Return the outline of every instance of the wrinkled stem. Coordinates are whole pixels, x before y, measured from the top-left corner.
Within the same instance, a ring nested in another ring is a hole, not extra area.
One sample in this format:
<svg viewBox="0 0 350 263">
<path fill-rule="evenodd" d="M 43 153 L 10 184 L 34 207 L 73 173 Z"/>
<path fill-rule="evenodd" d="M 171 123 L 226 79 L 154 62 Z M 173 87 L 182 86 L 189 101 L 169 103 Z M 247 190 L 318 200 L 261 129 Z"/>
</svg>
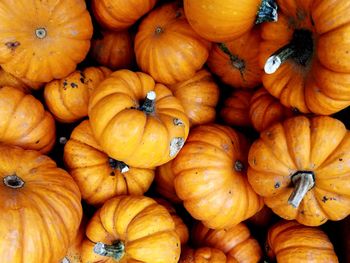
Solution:
<svg viewBox="0 0 350 263">
<path fill-rule="evenodd" d="M 258 24 L 265 22 L 276 22 L 278 19 L 278 13 L 277 11 L 278 7 L 275 1 L 276 0 L 262 0 L 261 5 L 257 14 L 257 17 L 255 23 Z"/>
<path fill-rule="evenodd" d="M 146 96 L 146 98 L 143 104 L 139 108 L 139 110 L 143 111 L 148 114 L 150 114 L 154 113 L 155 109 L 155 107 L 156 93 L 153 91 L 149 91 Z"/>
<path fill-rule="evenodd" d="M 122 241 L 117 241 L 112 244 L 113 245 L 108 245 L 101 242 L 96 243 L 93 249 L 94 253 L 95 253 L 102 256 L 111 257 L 118 261 L 124 256 L 125 252 L 125 247 Z"/>
<path fill-rule="evenodd" d="M 21 188 L 24 186 L 25 182 L 19 177 L 15 174 L 13 175 L 11 175 L 4 177 L 3 181 L 6 186 L 14 189 Z"/>
<path fill-rule="evenodd" d="M 290 44 L 287 45 L 278 50 L 268 58 L 264 66 L 264 69 L 265 73 L 270 74 L 272 74 L 277 71 L 278 68 L 288 59 L 293 55 L 295 50 L 294 49 Z"/>
<path fill-rule="evenodd" d="M 298 172 L 292 176 L 292 181 L 295 186 L 293 191 L 288 200 L 288 204 L 292 205 L 294 208 L 298 208 L 301 202 L 305 196 L 308 191 L 314 186 L 315 182 L 313 173 L 308 171 L 302 171 Z"/>
</svg>

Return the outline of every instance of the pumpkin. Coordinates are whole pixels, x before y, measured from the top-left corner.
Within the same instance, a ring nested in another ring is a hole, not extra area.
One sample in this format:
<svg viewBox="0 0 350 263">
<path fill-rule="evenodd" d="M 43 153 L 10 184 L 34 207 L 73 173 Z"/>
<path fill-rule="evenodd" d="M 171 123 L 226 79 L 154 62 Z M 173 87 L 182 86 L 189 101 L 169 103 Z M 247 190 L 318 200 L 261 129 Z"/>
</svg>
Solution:
<svg viewBox="0 0 350 263">
<path fill-rule="evenodd" d="M 214 124 L 198 126 L 192 129 L 190 134 L 186 143 L 174 161 L 172 168 L 175 175 L 174 185 L 177 195 L 183 202 L 185 209 L 196 219 L 202 221 L 205 226 L 215 229 L 221 229 L 233 226 L 250 217 L 262 208 L 262 201 L 253 190 L 247 181 L 244 167 L 244 163 L 247 157 L 246 152 L 247 143 L 242 137 L 232 129 L 228 127 Z"/>
<path fill-rule="evenodd" d="M 250 102 L 253 92 L 249 90 L 234 90 L 231 94 L 227 99 L 225 99 L 223 107 L 220 112 L 221 117 L 226 124 L 233 126 L 251 126 L 251 122 L 249 116 L 249 112 Z"/>
<path fill-rule="evenodd" d="M 68 123 L 74 122 L 88 115 L 88 105 L 90 96 L 92 92 L 102 80 L 106 78 L 111 72 L 110 70 L 104 67 L 89 67 L 81 71 L 79 69 L 62 79 L 58 80 L 54 80 L 46 84 L 44 91 L 44 98 L 48 108 L 58 121 Z"/>
<path fill-rule="evenodd" d="M 0 218 L 1 227 L 0 234 L 0 255 L 1 261 L 10 263 L 59 262 L 64 256 L 76 234 L 82 217 L 82 209 L 80 201 L 80 192 L 70 175 L 65 171 L 57 167 L 53 160 L 37 151 L 29 150 L 24 150 L 18 147 L 0 145 L 0 175 L 2 183 L 0 189 L 0 193 L 2 214 Z"/>
<path fill-rule="evenodd" d="M 277 0 L 280 10 L 278 22 L 273 24 L 263 24 L 262 29 L 262 36 L 263 40 L 260 50 L 260 63 L 265 69 L 266 74 L 262 76 L 264 87 L 284 105 L 291 108 L 295 108 L 304 113 L 311 112 L 322 115 L 328 115 L 339 111 L 350 105 L 349 85 L 350 81 L 350 54 L 349 49 L 350 19 L 348 15 L 350 11 L 350 2 L 341 0 L 331 1 L 323 0 L 317 1 Z"/>
<path fill-rule="evenodd" d="M 120 196 L 108 200 L 94 215 L 88 224 L 86 232 L 86 238 L 83 242 L 82 251 L 82 256 L 83 262 L 96 263 L 118 262 L 129 263 L 135 262 L 154 263 L 177 263 L 180 256 L 180 241 L 178 236 L 175 231 L 175 225 L 168 211 L 151 198 L 140 196 Z"/>
<path fill-rule="evenodd" d="M 155 180 L 155 188 L 158 193 L 163 197 L 169 200 L 173 203 L 180 203 L 183 201 L 177 196 L 174 185 L 174 181 L 175 175 L 172 168 L 173 160 L 170 161 L 156 168 L 155 177 L 154 182 Z"/>
<path fill-rule="evenodd" d="M 94 134 L 97 141 L 105 152 L 112 158 L 126 163 L 131 166 L 142 168 L 149 168 L 158 166 L 165 163 L 174 158 L 183 145 L 188 135 L 189 129 L 189 121 L 179 100 L 176 99 L 168 88 L 161 84 L 156 84 L 150 75 L 140 72 L 134 72 L 127 70 L 120 70 L 113 73 L 101 83 L 91 96 L 89 107 L 89 113 L 90 123 Z"/>
<path fill-rule="evenodd" d="M 267 240 L 267 253 L 271 259 L 277 259 L 277 262 L 282 263 L 287 263 L 298 262 L 302 263 L 311 262 L 322 262 L 337 263 L 338 259 L 334 251 L 333 246 L 326 234 L 321 229 L 313 227 L 309 227 L 299 224 L 294 221 L 286 221 L 282 220 L 269 229 Z"/>
<path fill-rule="evenodd" d="M 194 249 L 186 247 L 182 253 L 181 254 L 181 259 L 180 257 L 179 263 L 233 263 L 237 262 L 235 261 L 231 258 L 226 256 L 223 252 L 218 249 L 213 248 L 209 247 L 203 247 L 196 249 Z"/>
<path fill-rule="evenodd" d="M 140 18 L 147 13 L 153 8 L 157 1 L 158 0 L 92 0 L 91 3 L 94 16 L 101 25 L 106 28 L 113 30 L 119 31 L 127 28 L 131 26 Z"/>
<path fill-rule="evenodd" d="M 248 179 L 251 185 L 258 194 L 264 197 L 265 204 L 272 209 L 274 213 L 287 220 L 296 220 L 303 225 L 316 226 L 323 224 L 328 220 L 341 220 L 350 214 L 350 182 L 349 177 L 350 165 L 350 133 L 341 121 L 325 116 L 321 116 L 310 118 L 299 116 L 288 119 L 281 123 L 276 124 L 261 133 L 259 139 L 254 142 L 249 151 L 249 160 Z"/>
<path fill-rule="evenodd" d="M 196 247 L 210 247 L 218 249 L 222 251 L 227 255 L 231 257 L 236 260 L 233 262 L 258 263 L 262 256 L 262 251 L 259 244 L 255 239 L 251 237 L 250 232 L 248 228 L 245 224 L 241 223 L 233 227 L 225 229 L 220 230 L 216 230 L 210 229 L 206 227 L 201 223 L 197 223 L 192 230 L 192 235 L 193 241 Z"/>
<path fill-rule="evenodd" d="M 253 88 L 257 86 L 261 83 L 261 78 L 263 74 L 263 70 L 260 66 L 258 57 L 259 53 L 259 46 L 261 41 L 260 32 L 260 28 L 254 28 L 235 40 L 223 43 L 217 43 L 212 46 L 207 62 L 210 71 L 216 75 L 225 83 L 235 88 Z"/>
<path fill-rule="evenodd" d="M 64 162 L 68 170 L 78 185 L 80 189 L 83 199 L 89 204 L 99 206 L 109 199 L 115 196 L 128 194 L 133 195 L 142 195 L 149 189 L 154 177 L 154 171 L 150 169 L 142 169 L 129 166 L 124 163 L 109 157 L 103 151 L 96 141 L 93 135 L 90 124 L 88 120 L 83 120 L 73 131 L 69 139 L 64 147 Z"/>
<path fill-rule="evenodd" d="M 182 246 L 186 244 L 188 242 L 189 236 L 189 231 L 186 225 L 183 221 L 180 216 L 177 215 L 176 211 L 172 205 L 168 202 L 165 200 L 160 198 L 156 198 L 155 201 L 157 201 L 157 203 L 163 206 L 167 209 L 171 216 L 175 224 L 175 230 L 178 235 L 180 239 L 180 242 Z"/>
<path fill-rule="evenodd" d="M 250 101 L 249 113 L 249 117 L 253 126 L 256 130 L 260 132 L 266 129 L 272 125 L 285 119 L 293 116 L 293 112 L 291 109 L 287 108 L 281 104 L 279 100 L 272 96 L 267 90 L 262 87 L 253 94 Z"/>
<path fill-rule="evenodd" d="M 6 71 L 20 78 L 25 78 L 31 81 L 38 82 L 48 82 L 54 79 L 59 79 L 64 77 L 71 73 L 76 67 L 76 65 L 84 59 L 89 49 L 93 30 L 90 16 L 86 8 L 85 0 L 71 0 L 49 1 L 34 0 L 29 3 L 25 0 L 11 1 L 13 0 L 3 0 L 0 4 L 0 63 L 2 68 Z"/>
<path fill-rule="evenodd" d="M 239 37 L 250 30 L 254 25 L 254 23 L 260 23 L 266 21 L 277 21 L 277 6 L 274 0 L 247 0 L 243 1 L 239 0 L 184 0 L 184 8 L 186 16 L 190 24 L 197 33 L 204 38 L 213 42 L 231 41 Z"/>
<path fill-rule="evenodd" d="M 178 2 L 171 2 L 163 5 L 154 10 L 143 19 L 136 34 L 135 43 L 135 51 L 137 63 L 141 70 L 149 74 L 158 82 L 165 84 L 174 84 L 178 82 L 187 80 L 195 75 L 196 72 L 201 69 L 208 57 L 211 44 L 197 35 L 189 25 L 183 12 L 183 8 L 179 6 Z"/>
<path fill-rule="evenodd" d="M 264 207 L 258 212 L 247 220 L 248 223 L 252 225 L 257 227 L 264 228 L 268 227 L 272 221 L 274 217 L 274 213 L 272 211 L 268 206 L 264 205 Z"/>
<path fill-rule="evenodd" d="M 27 94 L 15 88 L 6 86 L 4 87 L 0 87 L 0 142 L 7 144 L 16 145 L 26 149 L 38 150 L 43 153 L 49 152 L 52 148 L 55 142 L 55 123 L 51 114 L 45 110 L 41 102 L 29 94 Z"/>
<path fill-rule="evenodd" d="M 207 70 L 203 69 L 196 73 L 193 77 L 185 81 L 182 81 L 168 87 L 172 90 L 175 97 L 179 99 L 184 107 L 185 111 L 189 118 L 190 124 L 192 126 L 209 123 L 214 121 L 216 116 L 215 108 L 218 102 L 219 96 L 219 89 L 217 85 L 214 81 L 210 73 Z"/>
<path fill-rule="evenodd" d="M 10 86 L 18 89 L 26 93 L 30 93 L 33 90 L 41 89 L 42 83 L 37 82 L 33 82 L 23 79 L 18 78 L 11 74 L 5 71 L 1 68 L 0 69 L 0 87 L 5 86 Z"/>
<path fill-rule="evenodd" d="M 102 31 L 100 38 L 93 39 L 91 44 L 90 55 L 92 59 L 96 61 L 100 65 L 105 66 L 113 70 L 130 68 L 133 65 L 134 59 L 133 38 L 130 32 L 125 30 L 120 32 L 108 31 Z"/>
</svg>

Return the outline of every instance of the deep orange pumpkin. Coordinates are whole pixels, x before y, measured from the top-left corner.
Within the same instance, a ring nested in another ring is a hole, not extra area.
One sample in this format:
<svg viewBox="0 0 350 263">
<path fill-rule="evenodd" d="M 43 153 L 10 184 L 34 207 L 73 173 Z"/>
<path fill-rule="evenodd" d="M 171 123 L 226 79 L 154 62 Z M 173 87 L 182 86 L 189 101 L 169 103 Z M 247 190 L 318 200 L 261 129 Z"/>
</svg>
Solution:
<svg viewBox="0 0 350 263">
<path fill-rule="evenodd" d="M 83 120 L 73 131 L 70 138 L 65 145 L 64 150 L 64 161 L 68 170 L 78 185 L 82 194 L 82 198 L 89 204 L 99 206 L 109 199 L 116 196 L 125 194 L 134 195 L 142 195 L 149 189 L 154 177 L 154 171 L 150 169 L 143 169 L 131 167 L 124 163 L 108 157 L 103 151 L 96 141 L 94 137 L 88 120 Z"/>
<path fill-rule="evenodd" d="M 278 23 L 269 23 L 262 25 L 262 34 L 263 40 L 260 50 L 260 62 L 267 73 L 263 77 L 264 87 L 274 96 L 280 99 L 282 104 L 291 108 L 295 108 L 304 113 L 311 112 L 322 115 L 328 115 L 339 111 L 350 105 L 350 54 L 349 50 L 350 36 L 350 2 L 339 0 L 332 1 L 324 0 L 305 1 L 297 0 L 277 0 L 280 11 Z"/>
<path fill-rule="evenodd" d="M 141 23 L 138 29 L 135 40 L 135 53 L 138 66 L 145 72 L 149 74 L 158 82 L 165 84 L 172 84 L 189 79 L 199 70 L 200 70 L 208 57 L 211 44 L 195 33 L 188 23 L 182 9 L 177 1 L 172 3 L 168 3 L 152 11 Z"/>
<path fill-rule="evenodd" d="M 0 219 L 1 226 L 0 233 L 0 255 L 1 261 L 10 263 L 59 262 L 65 255 L 78 230 L 82 215 L 81 199 L 79 189 L 69 174 L 65 171 L 57 167 L 55 162 L 48 157 L 43 155 L 39 152 L 30 150 L 24 150 L 18 147 L 11 147 L 0 145 L 0 178 L 2 182 L 0 186 L 0 199 L 2 213 Z"/>
<path fill-rule="evenodd" d="M 62 78 L 74 71 L 76 65 L 84 59 L 89 49 L 93 30 L 91 19 L 84 0 L 70 0 L 50 1 L 32 0 L 29 5 L 27 0 L 1 0 L 0 5 L 0 64 L 4 70 L 18 77 L 38 82 L 47 82 L 53 79 Z"/>
<path fill-rule="evenodd" d="M 264 197 L 265 204 L 271 208 L 274 213 L 287 220 L 296 220 L 304 225 L 315 226 L 323 224 L 328 220 L 341 220 L 350 214 L 350 182 L 349 178 L 350 166 L 350 133 L 341 121 L 325 116 L 309 118 L 302 116 L 288 119 L 281 123 L 276 124 L 261 133 L 259 139 L 252 144 L 249 153 L 249 160 L 248 179 L 251 185 L 258 194 Z"/>
</svg>

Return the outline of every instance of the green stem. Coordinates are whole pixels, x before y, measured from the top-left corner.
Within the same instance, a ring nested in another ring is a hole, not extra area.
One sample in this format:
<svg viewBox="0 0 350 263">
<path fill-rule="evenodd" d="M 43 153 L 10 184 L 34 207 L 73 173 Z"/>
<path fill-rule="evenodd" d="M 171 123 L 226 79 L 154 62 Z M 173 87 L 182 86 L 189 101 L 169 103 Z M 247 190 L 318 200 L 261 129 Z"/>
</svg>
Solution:
<svg viewBox="0 0 350 263">
<path fill-rule="evenodd" d="M 94 253 L 98 254 L 99 255 L 113 258 L 118 261 L 123 258 L 123 257 L 125 253 L 125 247 L 123 242 L 121 241 L 117 241 L 112 244 L 113 245 L 108 245 L 101 242 L 96 243 L 93 249 Z"/>
</svg>

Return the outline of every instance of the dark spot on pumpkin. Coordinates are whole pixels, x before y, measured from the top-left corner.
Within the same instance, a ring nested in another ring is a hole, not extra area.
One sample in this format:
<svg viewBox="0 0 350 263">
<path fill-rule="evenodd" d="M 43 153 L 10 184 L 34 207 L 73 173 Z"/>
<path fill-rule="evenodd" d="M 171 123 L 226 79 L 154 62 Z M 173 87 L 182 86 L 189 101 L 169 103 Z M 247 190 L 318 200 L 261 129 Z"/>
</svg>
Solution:
<svg viewBox="0 0 350 263">
<path fill-rule="evenodd" d="M 347 50 L 344 52 L 347 54 L 349 54 L 349 51 Z"/>
<path fill-rule="evenodd" d="M 297 107 L 293 107 L 292 110 L 292 112 L 298 114 L 300 112 L 298 108 Z"/>
<path fill-rule="evenodd" d="M 322 202 L 326 203 L 329 199 L 325 196 L 323 196 L 322 201 Z"/>
<path fill-rule="evenodd" d="M 37 144 L 41 141 L 39 140 L 38 140 L 34 143 Z"/>
<path fill-rule="evenodd" d="M 110 174 L 111 176 L 115 176 L 115 172 L 113 170 Z"/>
<path fill-rule="evenodd" d="M 175 16 L 175 18 L 179 18 L 182 17 L 182 12 L 183 11 L 180 10 L 176 11 Z"/>
<path fill-rule="evenodd" d="M 234 166 L 235 171 L 240 172 L 242 172 L 244 169 L 245 168 L 243 163 L 239 160 L 236 160 Z"/>
<path fill-rule="evenodd" d="M 276 182 L 274 186 L 275 189 L 278 189 L 280 186 L 280 182 Z"/>
<path fill-rule="evenodd" d="M 20 45 L 20 42 L 16 41 L 12 42 L 6 42 L 5 44 L 9 49 L 14 50 Z"/>
<path fill-rule="evenodd" d="M 34 52 L 31 54 L 34 56 L 37 54 Z"/>
<path fill-rule="evenodd" d="M 228 193 L 231 194 L 232 194 L 232 193 L 231 189 Z"/>
<path fill-rule="evenodd" d="M 85 79 L 82 77 L 81 76 L 80 81 L 83 85 L 85 83 Z"/>
<path fill-rule="evenodd" d="M 305 213 L 303 209 L 302 211 L 301 209 L 300 214 L 304 215 Z"/>
<path fill-rule="evenodd" d="M 339 158 L 339 161 L 343 161 L 343 159 L 341 158 Z"/>
<path fill-rule="evenodd" d="M 268 131 L 267 130 L 266 135 L 268 139 L 273 139 L 274 137 L 272 132 Z"/>
<path fill-rule="evenodd" d="M 77 88 L 79 86 L 77 84 L 72 82 L 71 84 L 70 84 L 72 88 Z"/>
</svg>

